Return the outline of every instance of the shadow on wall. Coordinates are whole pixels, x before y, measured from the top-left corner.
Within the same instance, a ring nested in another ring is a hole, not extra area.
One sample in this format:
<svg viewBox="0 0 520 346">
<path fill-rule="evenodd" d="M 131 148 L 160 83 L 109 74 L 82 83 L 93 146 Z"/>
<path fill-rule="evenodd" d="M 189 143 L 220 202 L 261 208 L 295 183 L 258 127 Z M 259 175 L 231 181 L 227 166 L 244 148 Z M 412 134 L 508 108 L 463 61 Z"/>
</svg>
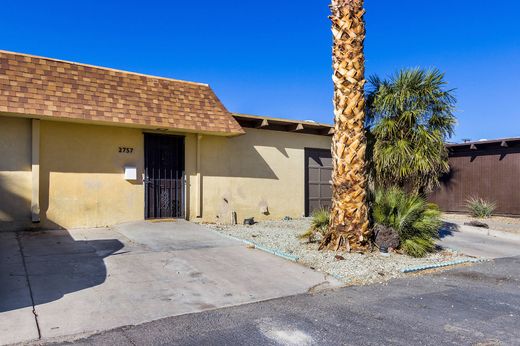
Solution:
<svg viewBox="0 0 520 346">
<path fill-rule="evenodd" d="M 32 306 L 23 263 L 21 256 L 25 257 L 26 267 L 35 305 L 45 304 L 60 299 L 66 294 L 97 286 L 105 282 L 107 275 L 107 269 L 103 259 L 122 249 L 124 245 L 117 239 L 77 241 L 65 230 L 57 231 L 21 232 L 16 235 L 12 232 L 0 234 L 1 248 L 0 261 L 9 263 L 9 265 L 0 265 L 0 276 L 2 284 L 0 288 L 0 312 L 9 311 Z"/>
<path fill-rule="evenodd" d="M 0 231 L 9 230 L 7 231 L 20 230 L 29 226 L 31 221 L 30 208 L 30 200 L 11 191 L 10 186 L 11 180 L 13 180 L 0 175 Z"/>
<path fill-rule="evenodd" d="M 439 180 L 441 186 L 447 189 L 453 189 L 452 185 L 454 181 L 455 177 L 457 177 L 459 169 L 454 167 L 453 168 L 450 164 L 449 171 L 441 176 Z"/>
<path fill-rule="evenodd" d="M 234 139 L 220 138 L 204 139 L 203 141 L 201 154 L 202 170 L 204 176 L 229 177 L 235 177 L 265 179 L 273 179 L 277 180 L 278 178 L 274 171 L 269 164 L 255 146 L 246 142 L 235 142 Z M 279 154 L 286 159 L 285 155 Z"/>
<path fill-rule="evenodd" d="M 456 199 L 457 195 L 456 191 L 460 189 L 460 169 L 450 164 L 449 171 L 441 176 L 439 179 L 439 186 L 432 191 L 428 193 L 427 197 L 429 201 L 438 205 L 442 211 L 446 211 L 446 209 L 451 210 L 445 207 L 450 206 L 457 204 Z M 464 209 L 464 205 L 457 205 L 457 209 Z"/>
<path fill-rule="evenodd" d="M 40 227 L 40 223 L 33 223 L 31 220 L 31 201 L 26 197 L 14 192 L 12 187 L 13 179 L 8 179 L 4 176 L 0 176 L 0 231 L 19 231 L 38 228 Z M 45 226 L 51 229 L 63 229 L 63 227 L 48 219 Z"/>
<path fill-rule="evenodd" d="M 203 176 L 251 178 L 279 180 L 278 172 L 294 169 L 303 170 L 303 160 L 304 154 L 303 149 L 307 147 L 324 148 L 330 148 L 330 137 L 305 134 L 263 130 L 247 129 L 246 135 L 229 138 L 211 138 L 205 137 L 202 141 L 201 162 L 203 162 Z M 301 151 L 302 166 L 296 166 L 298 158 L 295 150 Z"/>
</svg>

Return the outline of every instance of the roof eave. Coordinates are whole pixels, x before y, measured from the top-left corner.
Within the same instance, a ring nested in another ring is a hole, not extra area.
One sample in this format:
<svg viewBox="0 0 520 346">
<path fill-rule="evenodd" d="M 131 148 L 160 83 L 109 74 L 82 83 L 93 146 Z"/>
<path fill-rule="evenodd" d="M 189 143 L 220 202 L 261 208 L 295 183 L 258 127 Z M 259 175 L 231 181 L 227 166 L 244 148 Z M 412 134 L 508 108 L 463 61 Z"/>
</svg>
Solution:
<svg viewBox="0 0 520 346">
<path fill-rule="evenodd" d="M 0 112 L 0 116 L 21 118 L 30 119 L 36 119 L 48 121 L 65 122 L 77 124 L 94 125 L 120 127 L 157 131 L 167 133 L 198 133 L 206 135 L 220 136 L 229 137 L 242 135 L 246 133 L 241 127 L 228 131 L 209 131 L 201 129 L 187 128 L 168 126 L 159 126 L 142 123 L 143 124 L 133 123 L 117 122 L 100 120 L 84 119 L 70 118 L 66 117 L 46 116 L 24 113 Z"/>
<path fill-rule="evenodd" d="M 255 115 L 236 113 L 232 113 L 233 116 L 243 128 L 252 128 L 264 130 L 268 130 L 289 132 L 315 135 L 330 136 L 334 133 L 334 128 L 332 125 L 308 121 L 303 121 Z"/>
</svg>

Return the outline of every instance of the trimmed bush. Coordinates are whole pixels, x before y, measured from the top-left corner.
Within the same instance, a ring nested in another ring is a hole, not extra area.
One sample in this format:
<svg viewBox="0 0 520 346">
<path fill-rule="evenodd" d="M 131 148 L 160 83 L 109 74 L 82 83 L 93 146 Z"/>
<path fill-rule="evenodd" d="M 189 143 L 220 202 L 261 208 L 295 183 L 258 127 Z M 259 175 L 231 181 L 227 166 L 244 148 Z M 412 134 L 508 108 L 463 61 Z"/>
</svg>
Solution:
<svg viewBox="0 0 520 346">
<path fill-rule="evenodd" d="M 422 257 L 435 249 L 435 241 L 438 237 L 438 232 L 442 224 L 440 217 L 441 214 L 436 204 L 429 203 L 422 197 L 416 194 L 408 194 L 397 188 L 379 189 L 374 193 L 371 212 L 374 224 L 380 224 L 392 228 L 398 232 L 401 244 L 400 248 L 407 254 L 414 257 Z"/>
<path fill-rule="evenodd" d="M 472 216 L 478 218 L 487 218 L 491 216 L 496 208 L 496 204 L 493 202 L 487 201 L 482 198 L 474 197 L 470 197 L 466 202 L 466 206 Z"/>
</svg>

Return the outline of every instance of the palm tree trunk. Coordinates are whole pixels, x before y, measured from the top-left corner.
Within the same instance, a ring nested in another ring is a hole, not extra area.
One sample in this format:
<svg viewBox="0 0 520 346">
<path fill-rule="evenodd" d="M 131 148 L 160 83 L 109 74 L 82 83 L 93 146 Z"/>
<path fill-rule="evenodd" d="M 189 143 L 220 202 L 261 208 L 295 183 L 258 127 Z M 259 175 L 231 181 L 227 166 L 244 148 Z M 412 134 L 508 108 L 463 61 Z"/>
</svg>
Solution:
<svg viewBox="0 0 520 346">
<path fill-rule="evenodd" d="M 333 68 L 335 129 L 332 144 L 333 171 L 332 176 L 333 192 L 329 230 L 320 245 L 320 249 L 340 249 L 362 251 L 367 249 L 369 233 L 366 199 L 366 189 L 367 179 L 365 169 L 365 158 L 366 140 L 364 130 L 365 109 L 364 88 L 364 55 L 363 51 L 365 34 L 363 0 L 332 0 L 330 18 L 332 22 L 333 44 Z"/>
</svg>

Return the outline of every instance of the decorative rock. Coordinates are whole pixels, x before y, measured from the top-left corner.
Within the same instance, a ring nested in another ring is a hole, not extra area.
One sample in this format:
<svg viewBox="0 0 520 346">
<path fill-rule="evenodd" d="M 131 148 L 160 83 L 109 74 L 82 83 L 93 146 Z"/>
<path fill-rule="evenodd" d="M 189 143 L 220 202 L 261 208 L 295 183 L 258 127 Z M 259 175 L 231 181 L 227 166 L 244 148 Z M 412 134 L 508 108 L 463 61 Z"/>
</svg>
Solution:
<svg viewBox="0 0 520 346">
<path fill-rule="evenodd" d="M 327 273 L 348 284 L 363 284 L 380 282 L 399 277 L 404 277 L 408 275 L 401 269 L 425 266 L 452 261 L 468 260 L 470 258 L 448 249 L 430 254 L 423 258 L 416 258 L 401 254 L 401 251 L 394 248 L 394 252 L 385 254 L 375 251 L 364 254 L 330 251 L 318 251 L 319 243 L 302 243 L 299 237 L 303 232 L 311 227 L 312 218 L 297 218 L 290 221 L 264 221 L 256 222 L 254 226 L 242 225 L 233 225 L 206 224 L 205 226 L 233 239 L 238 239 L 255 245 L 258 250 L 276 254 L 291 261 L 297 261 L 303 265 L 310 267 L 320 272 Z M 335 259 L 336 254 L 342 256 L 344 260 Z"/>
<path fill-rule="evenodd" d="M 389 248 L 394 249 L 398 247 L 400 242 L 398 232 L 392 228 L 388 227 L 378 224 L 373 227 L 374 240 L 375 244 L 381 249 L 386 249 L 387 252 Z"/>
<path fill-rule="evenodd" d="M 489 228 L 488 224 L 485 223 L 480 221 L 474 220 L 468 222 L 464 222 L 464 226 L 465 225 L 476 227 L 485 228 Z"/>
<path fill-rule="evenodd" d="M 254 217 L 250 217 L 252 218 L 248 218 L 244 219 L 243 224 L 246 225 L 253 225 L 255 224 Z"/>
</svg>

